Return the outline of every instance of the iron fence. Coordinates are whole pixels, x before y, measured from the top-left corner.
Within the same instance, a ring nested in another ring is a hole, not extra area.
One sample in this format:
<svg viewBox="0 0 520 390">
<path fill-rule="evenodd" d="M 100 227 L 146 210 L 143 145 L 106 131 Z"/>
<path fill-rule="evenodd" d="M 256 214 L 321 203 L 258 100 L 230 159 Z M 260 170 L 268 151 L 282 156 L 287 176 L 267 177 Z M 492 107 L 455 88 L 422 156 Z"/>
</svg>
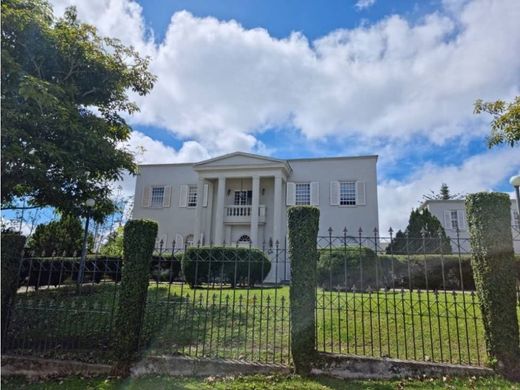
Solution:
<svg viewBox="0 0 520 390">
<path fill-rule="evenodd" d="M 478 365 L 486 363 L 484 330 L 470 264 L 471 250 L 468 239 L 459 234 L 454 238 L 389 234 L 383 237 L 376 230 L 368 234 L 358 231 L 352 236 L 346 230 L 337 234 L 330 229 L 328 236 L 318 237 L 319 255 L 317 274 L 316 338 L 318 351 L 347 354 Z M 149 289 L 140 349 L 143 354 L 179 354 L 195 357 L 210 357 L 290 364 L 289 257 L 284 245 L 266 243 L 259 251 L 237 245 L 214 247 L 167 245 L 163 242 L 158 245 L 151 262 Z M 79 291 L 75 288 L 79 270 L 79 257 L 38 257 L 28 254 L 21 263 L 17 296 L 4 335 L 3 352 L 92 361 L 110 361 L 123 264 L 119 258 L 89 256 L 85 264 L 84 280 Z M 520 237 L 515 235 L 515 247 Z M 520 312 L 520 288 L 518 292 Z"/>
<path fill-rule="evenodd" d="M 430 235 L 425 232 L 418 236 L 405 234 L 382 236 L 375 230 L 368 235 L 361 230 L 350 236 L 346 230 L 337 235 L 329 228 L 329 235 L 318 238 L 320 257 L 317 275 L 316 339 L 318 351 L 414 360 L 476 365 L 485 364 L 487 357 L 485 347 L 484 328 L 470 262 L 471 250 L 469 239 L 457 231 L 455 237 L 450 238 L 443 235 Z"/>
</svg>

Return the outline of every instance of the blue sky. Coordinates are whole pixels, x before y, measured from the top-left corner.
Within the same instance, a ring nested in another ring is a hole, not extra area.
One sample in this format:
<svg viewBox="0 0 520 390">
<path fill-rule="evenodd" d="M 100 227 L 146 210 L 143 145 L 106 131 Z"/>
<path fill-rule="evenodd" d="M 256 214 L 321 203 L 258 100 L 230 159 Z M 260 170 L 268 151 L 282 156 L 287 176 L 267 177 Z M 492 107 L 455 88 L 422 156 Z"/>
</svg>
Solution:
<svg viewBox="0 0 520 390">
<path fill-rule="evenodd" d="M 77 6 L 79 18 L 96 26 L 101 34 L 120 39 L 151 59 L 150 69 L 159 78 L 151 94 L 143 98 L 131 95 L 141 108 L 140 112 L 127 118 L 134 131 L 128 146 L 137 151 L 138 162 L 146 163 L 195 161 L 238 150 L 283 158 L 324 156 L 378 154 L 378 192 L 381 229 L 406 225 L 409 212 L 429 190 L 437 190 L 444 181 L 456 192 L 465 193 L 486 190 L 511 191 L 507 178 L 520 171 L 520 150 L 504 146 L 489 150 L 486 145 L 490 117 L 473 115 L 473 104 L 476 99 L 511 99 L 520 93 L 520 55 L 511 48 L 520 47 L 520 3 L 516 0 L 435 0 L 421 1 L 345 0 L 315 1 L 185 0 L 141 1 L 129 0 L 53 0 L 55 13 L 60 15 L 69 4 Z M 126 177 L 120 184 L 128 195 L 133 192 L 134 178 Z"/>
</svg>

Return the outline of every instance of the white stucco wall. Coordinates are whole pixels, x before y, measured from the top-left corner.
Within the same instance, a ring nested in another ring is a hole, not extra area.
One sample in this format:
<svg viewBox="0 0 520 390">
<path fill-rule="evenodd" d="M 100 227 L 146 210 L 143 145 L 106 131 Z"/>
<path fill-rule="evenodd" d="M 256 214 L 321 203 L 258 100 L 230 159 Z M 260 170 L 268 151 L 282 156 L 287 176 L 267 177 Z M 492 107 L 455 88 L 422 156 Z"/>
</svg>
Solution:
<svg viewBox="0 0 520 390">
<path fill-rule="evenodd" d="M 286 200 L 287 182 L 319 182 L 320 235 L 328 235 L 328 228 L 333 227 L 335 235 L 341 235 L 346 226 L 350 235 L 357 236 L 358 229 L 362 228 L 365 235 L 373 235 L 373 228 L 378 228 L 378 220 L 376 156 L 314 159 L 300 159 L 269 161 L 245 156 L 234 156 L 204 165 L 212 169 L 221 167 L 235 173 L 242 172 L 244 178 L 226 178 L 225 205 L 232 205 L 234 201 L 234 190 L 251 190 L 251 179 L 249 175 L 256 174 L 261 175 L 282 172 L 271 167 L 280 161 L 289 167 L 288 175 L 282 180 L 282 213 L 280 231 L 280 246 L 285 248 L 287 231 Z M 159 225 L 159 238 L 167 243 L 166 247 L 170 247 L 173 240 L 180 234 L 185 239 L 188 234 L 194 234 L 195 228 L 196 208 L 179 208 L 180 185 L 197 185 L 199 174 L 194 168 L 200 169 L 200 165 L 186 164 L 165 164 L 163 165 L 142 165 L 137 177 L 133 217 L 155 220 Z M 330 182 L 344 180 L 364 181 L 365 185 L 366 204 L 357 206 L 330 206 Z M 274 177 L 260 177 L 260 194 L 259 203 L 267 208 L 265 223 L 258 226 L 258 247 L 273 237 Z M 215 239 L 215 221 L 216 217 L 218 180 L 210 177 L 206 182 L 209 186 L 208 207 L 202 207 L 202 230 L 206 243 Z M 172 196 L 170 208 L 156 208 L 142 207 L 143 190 L 147 187 L 156 185 L 172 185 Z M 249 225 L 232 225 L 226 241 L 235 241 L 243 234 L 248 234 L 250 229 Z M 240 171 L 240 165 L 249 166 L 244 171 Z M 251 166 L 258 166 L 258 170 L 253 170 Z"/>
</svg>

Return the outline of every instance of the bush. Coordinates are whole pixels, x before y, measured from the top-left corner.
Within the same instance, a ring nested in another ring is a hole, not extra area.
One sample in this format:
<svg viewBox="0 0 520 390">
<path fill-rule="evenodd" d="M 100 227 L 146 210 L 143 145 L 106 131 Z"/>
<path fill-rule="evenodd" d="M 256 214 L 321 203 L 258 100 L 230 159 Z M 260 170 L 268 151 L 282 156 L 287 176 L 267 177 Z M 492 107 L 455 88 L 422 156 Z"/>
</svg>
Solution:
<svg viewBox="0 0 520 390">
<path fill-rule="evenodd" d="M 472 265 L 484 323 L 487 350 L 490 357 L 497 360 L 499 367 L 503 373 L 520 381 L 520 363 L 519 328 L 516 307 L 516 299 L 514 257 L 511 227 L 511 221 L 510 200 L 508 194 L 482 192 L 466 196 L 466 207 L 472 250 Z"/>
<path fill-rule="evenodd" d="M 182 259 L 182 270 L 187 283 L 192 287 L 198 286 L 204 283 L 220 282 L 221 283 L 229 283 L 233 287 L 236 285 L 248 286 L 252 287 L 257 283 L 261 283 L 271 269 L 271 264 L 269 260 L 263 252 L 257 249 L 226 247 L 190 247 L 186 251 Z"/>
<path fill-rule="evenodd" d="M 318 286 L 327 289 L 352 290 L 364 290 L 370 287 L 373 289 L 377 286 L 381 287 L 387 285 L 382 279 L 383 275 L 382 270 L 378 270 L 379 281 L 376 281 L 376 262 L 380 261 L 373 250 L 363 247 L 347 247 L 342 248 L 326 249 L 319 251 L 319 259 L 317 265 L 317 276 Z"/>
<path fill-rule="evenodd" d="M 311 366 L 316 356 L 316 327 L 315 318 L 318 252 L 317 247 L 317 238 L 320 212 L 318 208 L 309 206 L 295 206 L 288 209 L 289 249 L 291 264 L 290 306 L 291 322 L 291 351 L 297 374 L 310 374 Z"/>
<path fill-rule="evenodd" d="M 469 255 L 460 258 L 454 255 L 399 256 L 379 255 L 369 248 L 347 247 L 321 250 L 317 268 L 318 286 L 328 290 L 352 291 L 355 287 L 356 291 L 372 289 L 392 288 L 440 290 L 475 290 L 475 284 Z M 520 255 L 515 260 L 515 275 L 520 281 Z M 361 263 L 363 267 L 363 281 L 361 281 Z"/>
<path fill-rule="evenodd" d="M 131 220 L 126 223 L 124 230 L 124 256 L 122 278 L 119 299 L 119 305 L 115 322 L 116 336 L 114 340 L 114 346 L 117 363 L 114 369 L 114 373 L 128 373 L 130 365 L 137 355 L 144 317 L 150 274 L 150 265 L 158 229 L 157 223 L 144 220 Z"/>
<path fill-rule="evenodd" d="M 173 255 L 166 255 L 158 256 L 154 255 L 152 258 L 151 275 L 152 279 L 158 282 L 166 282 L 171 283 L 175 280 L 179 278 L 181 269 L 181 262 L 184 254 L 180 252 Z"/>
</svg>

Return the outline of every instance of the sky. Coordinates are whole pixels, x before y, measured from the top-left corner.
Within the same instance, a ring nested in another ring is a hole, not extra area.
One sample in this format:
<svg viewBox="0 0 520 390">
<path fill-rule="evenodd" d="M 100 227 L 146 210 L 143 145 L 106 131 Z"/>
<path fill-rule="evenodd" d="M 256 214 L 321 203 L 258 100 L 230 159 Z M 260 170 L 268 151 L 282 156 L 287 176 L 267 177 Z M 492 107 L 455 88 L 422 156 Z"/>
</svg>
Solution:
<svg viewBox="0 0 520 390">
<path fill-rule="evenodd" d="M 150 58 L 150 69 L 158 78 L 154 90 L 145 97 L 130 95 L 141 111 L 125 118 L 134 130 L 128 146 L 136 151 L 139 163 L 165 163 L 197 161 L 235 151 L 257 153 L 278 158 L 378 155 L 378 193 L 381 230 L 405 228 L 411 208 L 419 206 L 422 196 L 446 183 L 455 194 L 489 190 L 511 192 L 509 177 L 520 172 L 520 150 L 506 145 L 490 149 L 485 145 L 491 117 L 472 113 L 474 100 L 511 100 L 520 93 L 520 0 L 398 0 L 259 1 L 245 0 L 52 0 L 55 13 L 60 16 L 68 5 L 76 5 L 80 19 L 96 26 L 102 35 L 118 38 Z M 133 193 L 135 179 L 126 175 L 120 184 L 127 193 Z"/>
</svg>

